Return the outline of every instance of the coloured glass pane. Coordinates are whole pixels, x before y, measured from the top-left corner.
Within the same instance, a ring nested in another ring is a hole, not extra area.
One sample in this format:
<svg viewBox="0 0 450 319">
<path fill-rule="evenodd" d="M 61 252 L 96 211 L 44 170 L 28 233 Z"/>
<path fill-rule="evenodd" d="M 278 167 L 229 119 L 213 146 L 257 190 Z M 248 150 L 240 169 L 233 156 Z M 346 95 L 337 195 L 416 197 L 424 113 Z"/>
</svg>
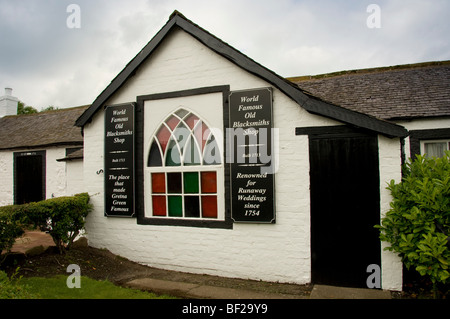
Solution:
<svg viewBox="0 0 450 319">
<path fill-rule="evenodd" d="M 153 198 L 152 199 L 153 215 L 156 216 L 166 216 L 166 196 L 155 195 L 151 197 Z"/>
<path fill-rule="evenodd" d="M 152 178 L 152 193 L 164 193 L 166 192 L 165 183 L 165 174 L 163 173 L 153 173 L 151 174 Z"/>
<path fill-rule="evenodd" d="M 183 214 L 182 209 L 182 197 L 180 196 L 168 196 L 168 215 L 171 217 L 182 217 Z"/>
<path fill-rule="evenodd" d="M 175 114 L 182 119 L 186 116 L 189 112 L 183 109 L 180 109 L 176 111 Z"/>
<path fill-rule="evenodd" d="M 166 158 L 166 166 L 180 166 L 181 164 L 181 160 L 180 153 L 177 146 L 176 142 L 171 137 L 169 144 L 167 153 Z"/>
<path fill-rule="evenodd" d="M 165 154 L 166 148 L 171 134 L 167 127 L 163 125 L 162 124 L 156 136 L 161 146 L 163 154 Z"/>
<path fill-rule="evenodd" d="M 182 152 L 187 141 L 189 140 L 190 136 L 190 130 L 182 123 L 179 124 L 179 125 L 173 133 L 181 151 Z"/>
<path fill-rule="evenodd" d="M 149 154 L 148 161 L 147 165 L 150 167 L 157 167 L 162 166 L 162 159 L 160 151 L 158 146 L 156 140 L 153 140 L 153 142 L 151 146 Z"/>
<path fill-rule="evenodd" d="M 202 217 L 205 218 L 217 218 L 217 197 L 215 196 L 202 196 L 201 200 L 202 202 Z"/>
<path fill-rule="evenodd" d="M 217 179 L 216 172 L 201 172 L 201 189 L 202 193 L 216 193 L 217 191 Z"/>
<path fill-rule="evenodd" d="M 201 148 L 201 151 L 203 151 L 203 149 L 210 133 L 209 128 L 202 122 L 201 122 L 195 127 L 194 131 L 194 135 L 196 139 L 198 144 Z"/>
<path fill-rule="evenodd" d="M 168 120 L 166 120 L 167 125 L 169 126 L 172 131 L 174 131 L 179 122 L 179 119 L 176 117 L 172 115 Z"/>
<path fill-rule="evenodd" d="M 191 130 L 193 130 L 196 124 L 198 123 L 199 119 L 198 117 L 193 114 L 189 115 L 185 120 L 185 121 L 188 125 Z"/>
<path fill-rule="evenodd" d="M 200 211 L 199 196 L 185 196 L 184 201 L 185 199 L 185 217 L 200 217 Z"/>
<path fill-rule="evenodd" d="M 168 193 L 181 193 L 182 191 L 182 184 L 181 173 L 167 173 L 167 185 Z"/>
<path fill-rule="evenodd" d="M 186 148 L 184 152 L 184 165 L 190 166 L 193 165 L 200 165 L 200 155 L 197 144 L 195 142 L 194 138 L 191 136 Z"/>
<path fill-rule="evenodd" d="M 204 165 L 216 165 L 221 163 L 220 152 L 218 145 L 213 135 L 211 135 L 211 139 L 207 142 L 204 153 L 203 162 Z"/>
<path fill-rule="evenodd" d="M 184 175 L 184 193 L 198 193 L 199 191 L 199 183 L 198 172 L 185 172 Z"/>
</svg>

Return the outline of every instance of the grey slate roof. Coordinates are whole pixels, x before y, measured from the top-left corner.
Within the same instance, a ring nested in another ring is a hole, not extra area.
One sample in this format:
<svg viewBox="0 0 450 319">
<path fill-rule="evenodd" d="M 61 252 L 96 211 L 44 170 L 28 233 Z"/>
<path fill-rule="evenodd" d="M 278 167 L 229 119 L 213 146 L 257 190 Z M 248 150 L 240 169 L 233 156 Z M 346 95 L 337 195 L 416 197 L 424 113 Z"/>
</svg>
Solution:
<svg viewBox="0 0 450 319">
<path fill-rule="evenodd" d="M 304 90 L 324 100 L 358 112 L 365 113 L 384 120 L 394 120 L 420 118 L 450 116 L 450 61 L 442 61 L 380 68 L 346 71 L 314 76 L 307 76 L 288 79 Z"/>
<path fill-rule="evenodd" d="M 77 107 L 26 115 L 22 115 L 6 116 L 0 119 L 0 150 L 27 148 L 32 148 L 61 145 L 83 145 L 83 138 L 80 128 L 74 125 L 76 120 L 89 106 L 83 106 Z"/>
</svg>

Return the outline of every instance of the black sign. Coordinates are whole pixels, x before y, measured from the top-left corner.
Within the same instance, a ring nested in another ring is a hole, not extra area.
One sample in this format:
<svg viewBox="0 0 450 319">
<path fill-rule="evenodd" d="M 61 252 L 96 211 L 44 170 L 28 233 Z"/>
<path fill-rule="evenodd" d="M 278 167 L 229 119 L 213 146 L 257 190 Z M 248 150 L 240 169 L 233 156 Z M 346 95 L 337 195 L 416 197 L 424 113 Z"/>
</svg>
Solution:
<svg viewBox="0 0 450 319">
<path fill-rule="evenodd" d="M 105 169 L 104 173 L 105 181 L 105 216 L 134 217 L 134 104 L 123 104 L 125 105 L 108 106 L 105 110 Z"/>
<path fill-rule="evenodd" d="M 229 145 L 227 159 L 230 163 L 232 207 L 232 219 L 236 222 L 275 223 L 274 169 L 274 162 L 272 158 L 273 135 L 272 130 L 272 88 L 264 88 L 252 90 L 231 92 L 229 101 L 230 109 L 230 129 L 227 136 Z"/>
</svg>

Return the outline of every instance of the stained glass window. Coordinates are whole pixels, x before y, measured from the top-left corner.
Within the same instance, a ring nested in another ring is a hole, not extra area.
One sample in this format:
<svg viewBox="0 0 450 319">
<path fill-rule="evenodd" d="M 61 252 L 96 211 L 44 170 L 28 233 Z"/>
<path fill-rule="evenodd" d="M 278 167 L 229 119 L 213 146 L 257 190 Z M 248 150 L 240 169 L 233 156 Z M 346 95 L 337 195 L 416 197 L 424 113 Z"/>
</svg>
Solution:
<svg viewBox="0 0 450 319">
<path fill-rule="evenodd" d="M 181 108 L 167 117 L 157 130 L 151 141 L 147 162 L 147 166 L 151 168 L 150 172 L 152 209 L 152 215 L 158 217 L 218 219 L 217 173 L 222 163 L 221 155 L 216 138 L 206 123 L 193 113 Z"/>
</svg>

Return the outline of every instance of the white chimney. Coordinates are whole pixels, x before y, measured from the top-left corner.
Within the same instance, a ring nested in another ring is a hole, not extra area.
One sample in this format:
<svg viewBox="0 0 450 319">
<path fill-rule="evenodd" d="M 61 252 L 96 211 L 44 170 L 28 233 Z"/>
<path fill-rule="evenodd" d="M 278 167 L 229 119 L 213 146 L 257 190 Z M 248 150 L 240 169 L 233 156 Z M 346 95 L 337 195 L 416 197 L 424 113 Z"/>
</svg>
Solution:
<svg viewBox="0 0 450 319">
<path fill-rule="evenodd" d="M 0 97 L 0 118 L 9 115 L 17 115 L 18 102 L 19 102 L 18 98 L 12 96 L 12 89 L 10 88 L 5 88 L 5 95 Z"/>
</svg>

